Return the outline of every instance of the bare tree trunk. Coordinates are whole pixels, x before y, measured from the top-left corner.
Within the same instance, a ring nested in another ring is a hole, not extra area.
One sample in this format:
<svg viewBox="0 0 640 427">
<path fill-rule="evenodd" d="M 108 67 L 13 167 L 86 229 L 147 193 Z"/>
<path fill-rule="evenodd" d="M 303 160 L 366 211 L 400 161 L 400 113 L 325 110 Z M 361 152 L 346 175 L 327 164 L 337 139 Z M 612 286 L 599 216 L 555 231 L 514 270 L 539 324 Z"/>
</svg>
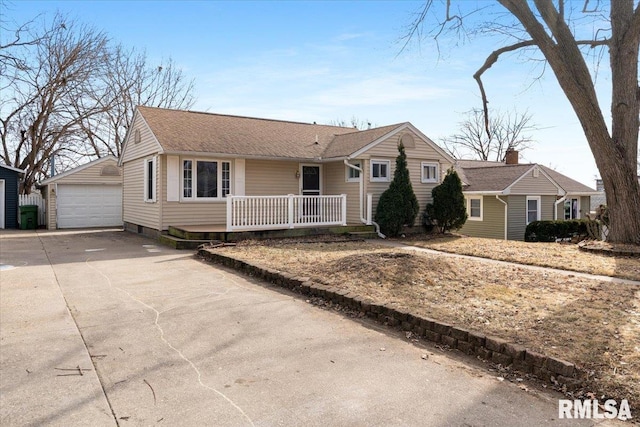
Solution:
<svg viewBox="0 0 640 427">
<path fill-rule="evenodd" d="M 603 142 L 598 153 L 593 152 L 604 182 L 611 227 L 608 239 L 615 242 L 640 243 L 640 187 L 637 177 L 639 115 L 640 111 L 640 89 L 638 85 L 638 56 L 640 44 L 640 4 L 634 13 L 633 0 L 615 0 L 611 6 L 612 40 L 609 47 L 612 76 L 612 141 Z M 614 148 L 610 154 L 603 157 L 604 145 Z"/>
<path fill-rule="evenodd" d="M 634 13 L 632 0 L 617 0 L 611 3 L 612 38 L 608 44 L 612 74 L 612 131 L 610 135 L 596 95 L 591 76 L 575 39 L 566 23 L 550 0 L 535 0 L 535 4 L 553 37 L 549 35 L 533 14 L 526 2 L 515 0 L 499 0 L 522 24 L 546 58 L 560 85 L 572 106 L 581 124 L 604 183 L 610 220 L 609 240 L 613 242 L 640 244 L 640 189 L 636 174 L 638 142 L 639 109 L 637 71 L 638 50 L 640 41 L 640 4 Z"/>
</svg>

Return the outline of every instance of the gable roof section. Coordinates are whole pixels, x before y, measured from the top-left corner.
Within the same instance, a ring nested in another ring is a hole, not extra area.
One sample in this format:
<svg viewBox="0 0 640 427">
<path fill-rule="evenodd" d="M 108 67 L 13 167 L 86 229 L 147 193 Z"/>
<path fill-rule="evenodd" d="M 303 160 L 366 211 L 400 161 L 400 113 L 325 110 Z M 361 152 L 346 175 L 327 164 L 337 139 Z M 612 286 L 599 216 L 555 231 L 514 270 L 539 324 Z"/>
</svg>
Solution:
<svg viewBox="0 0 640 427">
<path fill-rule="evenodd" d="M 569 194 L 576 194 L 585 195 L 598 194 L 595 190 L 545 166 L 534 164 L 518 164 L 510 165 L 503 163 L 497 162 L 470 160 L 457 160 L 456 167 L 462 181 L 468 186 L 464 188 L 464 192 L 476 192 L 501 193 L 507 190 L 524 176 L 528 172 L 536 167 L 558 188 Z"/>
<path fill-rule="evenodd" d="M 24 174 L 25 172 L 24 170 L 20 169 L 4 164 L 0 164 L 0 168 L 1 167 L 8 170 L 19 173 L 20 174 Z"/>
<path fill-rule="evenodd" d="M 323 154 L 324 158 L 347 157 L 365 148 L 369 145 L 380 139 L 385 137 L 402 126 L 402 123 L 382 127 L 359 131 L 349 133 L 335 136 Z"/>
<path fill-rule="evenodd" d="M 88 163 L 79 166 L 56 175 L 40 182 L 39 185 L 41 186 L 53 183 L 58 180 L 93 166 L 100 164 L 109 160 L 111 160 L 117 163 L 118 159 L 112 155 L 107 155 L 107 156 L 99 158 Z"/>
<path fill-rule="evenodd" d="M 409 122 L 404 122 L 404 123 L 389 126 L 389 132 L 380 136 L 380 137 L 366 145 L 360 149 L 352 153 L 349 157 L 356 157 L 371 149 L 388 138 L 404 130 L 410 130 L 415 134 L 444 158 L 452 164 L 455 164 L 455 159 L 452 157 L 444 150 Z M 381 130 L 385 128 L 377 128 Z"/>
<path fill-rule="evenodd" d="M 137 107 L 165 153 L 206 153 L 226 155 L 253 156 L 269 158 L 310 159 L 320 158 L 336 135 L 360 132 L 352 128 L 263 119 L 196 112 L 145 107 Z"/>
<path fill-rule="evenodd" d="M 462 167 L 465 179 L 463 180 L 469 185 L 463 190 L 466 192 L 477 192 L 500 193 L 505 190 L 516 181 L 534 167 L 534 165 L 528 164 L 509 165 L 502 164 L 498 165 L 483 165 L 479 167 L 466 168 Z"/>
</svg>

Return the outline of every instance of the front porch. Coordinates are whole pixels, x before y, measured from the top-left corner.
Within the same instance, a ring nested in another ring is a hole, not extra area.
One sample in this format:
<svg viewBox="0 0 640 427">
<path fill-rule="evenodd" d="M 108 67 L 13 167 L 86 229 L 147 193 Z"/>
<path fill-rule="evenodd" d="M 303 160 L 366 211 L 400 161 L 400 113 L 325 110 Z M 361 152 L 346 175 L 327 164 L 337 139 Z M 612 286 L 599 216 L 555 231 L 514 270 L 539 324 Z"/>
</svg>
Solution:
<svg viewBox="0 0 640 427">
<path fill-rule="evenodd" d="M 372 198 L 369 194 L 366 201 L 366 213 L 361 216 L 361 223 L 347 224 L 347 195 L 289 195 L 257 196 L 241 196 L 227 195 L 226 200 L 226 218 L 219 218 L 226 224 L 178 225 L 170 225 L 167 232 L 160 236 L 160 241 L 172 247 L 193 248 L 200 244 L 215 241 L 225 242 L 252 239 L 279 238 L 323 235 L 330 234 L 348 234 L 366 238 L 375 238 L 377 235 L 371 221 Z"/>
</svg>

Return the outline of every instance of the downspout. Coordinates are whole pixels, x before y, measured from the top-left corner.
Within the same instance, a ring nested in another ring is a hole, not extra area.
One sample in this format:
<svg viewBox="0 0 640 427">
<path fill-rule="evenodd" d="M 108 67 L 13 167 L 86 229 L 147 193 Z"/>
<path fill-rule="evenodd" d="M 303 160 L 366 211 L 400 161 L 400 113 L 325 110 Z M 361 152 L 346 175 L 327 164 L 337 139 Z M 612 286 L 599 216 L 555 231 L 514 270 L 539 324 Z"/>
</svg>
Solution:
<svg viewBox="0 0 640 427">
<path fill-rule="evenodd" d="M 508 204 L 497 195 L 495 195 L 496 199 L 502 203 L 504 204 L 504 240 L 508 240 Z"/>
<path fill-rule="evenodd" d="M 360 217 L 360 221 L 364 224 L 368 224 L 367 218 L 364 218 L 363 211 L 363 202 L 364 192 L 364 180 L 363 169 L 354 165 L 350 164 L 347 159 L 344 159 L 344 164 L 350 168 L 355 170 L 359 172 L 360 181 L 359 182 L 359 201 Z M 381 233 L 379 224 L 370 219 L 371 224 L 373 224 L 376 230 L 377 235 L 384 240 L 387 237 Z"/>
<path fill-rule="evenodd" d="M 557 220 L 558 205 L 566 200 L 567 196 L 567 194 L 565 194 L 565 195 L 554 203 L 554 220 Z"/>
</svg>

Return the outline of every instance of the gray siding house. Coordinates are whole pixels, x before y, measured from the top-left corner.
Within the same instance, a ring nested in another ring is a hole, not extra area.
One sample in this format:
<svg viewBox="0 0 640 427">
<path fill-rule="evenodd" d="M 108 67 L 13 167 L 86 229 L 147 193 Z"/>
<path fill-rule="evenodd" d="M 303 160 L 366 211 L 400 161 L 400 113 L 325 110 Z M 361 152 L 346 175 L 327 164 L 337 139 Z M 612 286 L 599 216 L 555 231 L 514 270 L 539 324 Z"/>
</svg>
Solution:
<svg viewBox="0 0 640 427">
<path fill-rule="evenodd" d="M 462 181 L 468 216 L 468 220 L 459 232 L 476 237 L 516 240 L 524 240 L 525 229 L 530 222 L 538 220 L 567 220 L 585 218 L 590 211 L 590 196 L 599 194 L 597 191 L 549 168 L 538 164 L 519 164 L 517 151 L 513 151 L 508 154 L 506 163 L 497 162 L 466 160 L 457 160 L 455 167 Z"/>
</svg>

